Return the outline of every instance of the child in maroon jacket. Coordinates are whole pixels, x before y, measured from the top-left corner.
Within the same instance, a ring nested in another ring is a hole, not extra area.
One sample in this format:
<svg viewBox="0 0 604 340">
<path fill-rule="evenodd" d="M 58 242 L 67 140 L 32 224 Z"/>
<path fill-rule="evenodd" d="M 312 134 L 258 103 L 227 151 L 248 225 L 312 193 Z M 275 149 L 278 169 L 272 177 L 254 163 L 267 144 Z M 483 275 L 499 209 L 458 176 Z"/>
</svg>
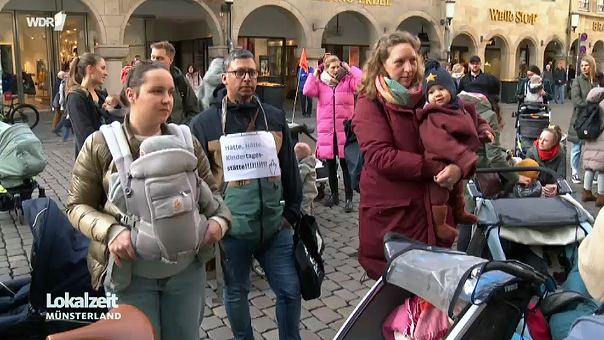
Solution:
<svg viewBox="0 0 604 340">
<path fill-rule="evenodd" d="M 457 165 L 461 170 L 464 179 L 475 175 L 477 157 L 476 152 L 483 142 L 493 142 L 494 134 L 487 121 L 478 114 L 473 103 L 465 103 L 456 97 L 457 90 L 455 81 L 449 73 L 436 62 L 430 61 L 427 66 L 422 87 L 427 100 L 426 107 L 416 111 L 420 125 L 420 134 L 426 158 L 442 162 L 446 165 L 451 164 Z M 429 186 L 430 201 L 432 205 L 432 215 L 436 228 L 435 233 L 438 238 L 444 241 L 452 241 L 458 234 L 456 227 L 446 224 L 449 205 L 453 211 L 455 224 L 474 224 L 477 220 L 476 216 L 466 212 L 462 180 L 452 187 L 444 188 L 435 183 Z"/>
</svg>

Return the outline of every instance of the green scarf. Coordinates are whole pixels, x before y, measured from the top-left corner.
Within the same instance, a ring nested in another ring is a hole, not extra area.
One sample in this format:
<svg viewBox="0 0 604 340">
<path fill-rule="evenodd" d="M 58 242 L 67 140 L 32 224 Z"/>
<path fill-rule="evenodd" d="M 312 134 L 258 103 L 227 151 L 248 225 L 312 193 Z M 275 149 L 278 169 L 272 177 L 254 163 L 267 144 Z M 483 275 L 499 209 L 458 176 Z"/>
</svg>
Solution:
<svg viewBox="0 0 604 340">
<path fill-rule="evenodd" d="M 399 104 L 406 105 L 411 105 L 411 96 L 407 88 L 402 85 L 396 81 L 394 81 L 387 77 L 384 77 L 385 83 L 389 88 L 392 96 L 396 99 Z"/>
</svg>

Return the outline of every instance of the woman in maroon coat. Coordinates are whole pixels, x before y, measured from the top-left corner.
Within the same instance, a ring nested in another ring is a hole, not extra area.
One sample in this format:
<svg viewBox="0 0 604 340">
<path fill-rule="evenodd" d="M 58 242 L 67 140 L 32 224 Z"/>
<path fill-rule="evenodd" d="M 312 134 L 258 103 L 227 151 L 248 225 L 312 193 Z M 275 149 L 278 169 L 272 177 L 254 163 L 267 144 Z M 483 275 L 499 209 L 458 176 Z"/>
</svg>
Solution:
<svg viewBox="0 0 604 340">
<path fill-rule="evenodd" d="M 365 158 L 365 162 L 360 183 L 361 199 L 359 209 L 359 261 L 371 279 L 378 279 L 384 272 L 386 263 L 383 248 L 383 236 L 389 232 L 395 232 L 428 244 L 449 247 L 453 242 L 444 243 L 437 241 L 434 231 L 434 223 L 429 212 L 431 206 L 428 193 L 429 184 L 435 182 L 443 187 L 451 187 L 462 179 L 461 169 L 453 164 L 447 165 L 425 158 L 419 134 L 419 126 L 416 113 L 425 104 L 421 88 L 423 68 L 419 54 L 420 41 L 408 32 L 397 31 L 384 34 L 377 43 L 363 71 L 363 78 L 359 88 L 359 96 L 353 120 L 353 127 Z M 448 209 L 447 224 L 454 225 L 451 209 Z"/>
</svg>

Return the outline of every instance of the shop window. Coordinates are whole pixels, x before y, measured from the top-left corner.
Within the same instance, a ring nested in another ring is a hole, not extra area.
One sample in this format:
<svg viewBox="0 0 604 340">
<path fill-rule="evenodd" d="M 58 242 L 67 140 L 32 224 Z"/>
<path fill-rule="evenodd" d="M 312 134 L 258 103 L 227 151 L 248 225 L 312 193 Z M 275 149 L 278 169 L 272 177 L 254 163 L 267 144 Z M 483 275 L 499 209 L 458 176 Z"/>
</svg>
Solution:
<svg viewBox="0 0 604 340">
<path fill-rule="evenodd" d="M 2 76 L 2 81 L 0 89 L 0 93 L 4 93 L 10 96 L 17 93 L 17 83 L 15 75 L 16 73 L 14 62 L 14 42 L 13 21 L 13 17 L 11 13 L 0 13 L 0 72 Z"/>
<path fill-rule="evenodd" d="M 604 0 L 598 0 L 598 4 L 597 9 L 598 7 L 598 12 L 604 12 Z"/>
<path fill-rule="evenodd" d="M 580 10 L 589 11 L 590 7 L 590 1 L 588 0 L 579 0 L 579 5 L 578 7 Z"/>
</svg>

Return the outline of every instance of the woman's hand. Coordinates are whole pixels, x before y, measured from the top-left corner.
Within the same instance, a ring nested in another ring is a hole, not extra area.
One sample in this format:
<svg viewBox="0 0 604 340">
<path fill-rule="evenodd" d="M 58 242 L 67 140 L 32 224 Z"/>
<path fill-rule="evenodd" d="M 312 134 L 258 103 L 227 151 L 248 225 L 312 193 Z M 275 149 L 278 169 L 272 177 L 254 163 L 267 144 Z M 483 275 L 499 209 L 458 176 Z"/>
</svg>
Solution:
<svg viewBox="0 0 604 340">
<path fill-rule="evenodd" d="M 222 238 L 222 229 L 219 223 L 213 220 L 209 220 L 208 225 L 208 229 L 204 238 L 203 244 L 205 245 L 208 244 L 212 244 L 217 242 L 221 240 Z"/>
<path fill-rule="evenodd" d="M 541 90 L 539 93 L 540 96 L 544 97 L 548 94 L 543 90 Z"/>
<path fill-rule="evenodd" d="M 348 72 L 350 72 L 350 67 L 347 63 L 343 62 L 342 61 L 341 66 Z"/>
<path fill-rule="evenodd" d="M 450 164 L 444 168 L 441 172 L 435 176 L 434 181 L 442 187 L 452 190 L 454 185 L 461 180 L 462 174 L 461 170 L 458 166 L 454 164 Z"/>
<path fill-rule="evenodd" d="M 136 257 L 131 241 L 131 231 L 126 229 L 119 233 L 118 235 L 108 246 L 110 254 L 114 257 L 116 264 L 121 268 L 121 259 L 135 259 Z"/>
<path fill-rule="evenodd" d="M 317 80 L 320 80 L 321 71 L 318 67 L 315 71 L 314 77 L 315 76 Z"/>
<path fill-rule="evenodd" d="M 542 189 L 543 194 L 547 197 L 551 197 L 556 196 L 558 192 L 558 188 L 556 184 L 547 184 L 549 185 L 545 185 Z"/>
<path fill-rule="evenodd" d="M 495 138 L 493 134 L 489 131 L 487 131 L 486 134 L 487 139 L 492 143 L 495 141 Z"/>
</svg>

